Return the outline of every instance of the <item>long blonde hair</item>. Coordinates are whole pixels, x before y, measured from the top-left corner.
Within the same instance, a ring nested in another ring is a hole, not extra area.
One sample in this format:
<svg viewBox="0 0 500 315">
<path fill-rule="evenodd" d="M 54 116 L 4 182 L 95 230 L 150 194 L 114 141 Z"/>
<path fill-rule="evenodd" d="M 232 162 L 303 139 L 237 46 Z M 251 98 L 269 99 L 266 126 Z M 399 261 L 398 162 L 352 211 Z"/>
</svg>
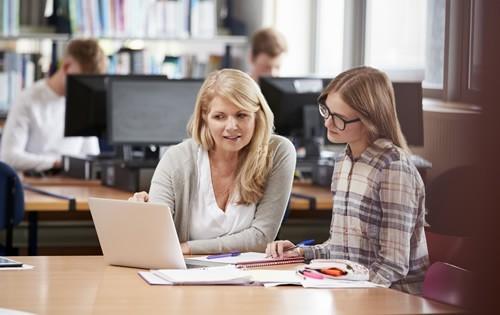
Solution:
<svg viewBox="0 0 500 315">
<path fill-rule="evenodd" d="M 214 148 L 215 142 L 206 124 L 205 118 L 209 111 L 212 100 L 216 97 L 222 98 L 241 109 L 255 113 L 255 124 L 254 133 L 249 144 L 240 151 L 236 178 L 236 187 L 239 191 L 240 199 L 237 203 L 244 204 L 256 203 L 263 195 L 267 178 L 272 164 L 272 155 L 269 151 L 269 143 L 274 127 L 274 116 L 255 81 L 247 74 L 241 71 L 233 69 L 224 69 L 209 74 L 198 93 L 194 112 L 188 125 L 188 132 L 196 142 L 208 151 Z"/>
<path fill-rule="evenodd" d="M 320 103 L 325 101 L 328 94 L 332 91 L 339 94 L 343 101 L 360 113 L 362 121 L 367 128 L 370 142 L 372 142 L 379 138 L 386 138 L 390 140 L 405 151 L 409 152 L 406 140 L 401 130 L 396 111 L 394 93 L 392 84 L 387 75 L 381 71 L 370 67 L 363 66 L 350 69 L 340 74 L 332 80 L 321 94 L 319 98 Z"/>
</svg>

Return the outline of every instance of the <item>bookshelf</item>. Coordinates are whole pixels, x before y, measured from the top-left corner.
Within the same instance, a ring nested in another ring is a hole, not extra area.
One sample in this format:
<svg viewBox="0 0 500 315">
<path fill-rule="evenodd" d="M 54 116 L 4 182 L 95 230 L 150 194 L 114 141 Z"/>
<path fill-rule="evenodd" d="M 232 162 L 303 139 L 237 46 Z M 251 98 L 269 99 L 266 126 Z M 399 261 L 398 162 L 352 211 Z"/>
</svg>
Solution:
<svg viewBox="0 0 500 315">
<path fill-rule="evenodd" d="M 220 27 L 219 13 L 226 0 L 62 0 L 55 1 L 34 0 L 0 0 L 0 118 L 5 115 L 19 92 L 38 79 L 46 77 L 62 55 L 65 45 L 69 40 L 77 38 L 96 38 L 109 58 L 109 73 L 128 74 L 128 73 L 165 74 L 172 78 L 199 78 L 216 69 L 227 67 L 242 68 L 247 51 L 247 36 L 224 35 L 229 33 Z M 47 3 L 53 3 L 54 7 L 47 7 Z"/>
</svg>

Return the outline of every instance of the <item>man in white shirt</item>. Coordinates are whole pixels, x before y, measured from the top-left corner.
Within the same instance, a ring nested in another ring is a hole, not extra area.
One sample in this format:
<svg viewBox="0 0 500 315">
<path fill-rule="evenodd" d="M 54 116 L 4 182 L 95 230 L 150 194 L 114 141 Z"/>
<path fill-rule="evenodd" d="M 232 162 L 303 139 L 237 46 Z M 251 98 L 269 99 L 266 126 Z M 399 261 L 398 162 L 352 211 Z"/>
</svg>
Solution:
<svg viewBox="0 0 500 315">
<path fill-rule="evenodd" d="M 86 39 L 84 40 L 73 40 L 68 44 L 60 67 L 50 78 L 39 80 L 29 88 L 22 92 L 9 111 L 8 117 L 2 134 L 0 156 L 1 160 L 18 170 L 23 171 L 29 170 L 42 171 L 61 168 L 61 158 L 63 154 L 74 155 L 99 154 L 99 145 L 96 137 L 64 137 L 66 78 L 68 74 L 81 74 L 104 73 L 106 68 L 106 56 L 95 40 Z"/>
</svg>

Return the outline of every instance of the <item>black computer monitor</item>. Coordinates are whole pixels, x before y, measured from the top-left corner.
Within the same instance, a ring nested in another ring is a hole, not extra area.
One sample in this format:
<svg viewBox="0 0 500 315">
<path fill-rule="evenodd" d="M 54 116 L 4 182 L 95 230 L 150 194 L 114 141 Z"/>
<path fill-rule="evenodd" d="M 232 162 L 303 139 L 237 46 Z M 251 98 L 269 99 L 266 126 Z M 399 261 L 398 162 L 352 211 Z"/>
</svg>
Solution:
<svg viewBox="0 0 500 315">
<path fill-rule="evenodd" d="M 324 137 L 326 132 L 317 108 L 317 100 L 321 92 L 330 80 L 329 79 L 288 77 L 261 77 L 259 83 L 263 94 L 274 114 L 275 120 L 275 130 L 277 134 L 293 138 L 305 138 Z M 304 87 L 304 83 L 313 83 L 310 88 Z"/>
<path fill-rule="evenodd" d="M 275 121 L 276 133 L 289 137 L 310 138 L 324 135 L 323 121 L 319 117 L 319 113 L 314 114 L 314 105 L 317 112 L 317 99 L 321 92 L 299 92 L 297 89 L 297 82 L 313 78 L 272 78 L 268 77 L 259 79 L 262 92 L 275 116 Z M 409 145 L 423 145 L 422 89 L 421 82 L 393 82 L 393 86 L 395 95 L 396 109 L 401 127 Z M 323 90 L 327 86 L 331 79 L 319 79 L 323 84 Z M 315 125 L 319 125 L 316 130 L 313 129 Z"/>
<path fill-rule="evenodd" d="M 108 106 L 108 125 L 109 139 L 112 144 L 127 145 L 166 145 L 178 143 L 187 137 L 186 126 L 194 110 L 197 94 L 204 80 L 190 79 L 169 80 L 161 81 L 151 81 L 138 78 L 114 78 L 109 81 Z"/>
<path fill-rule="evenodd" d="M 91 136 L 104 137 L 106 132 L 106 75 L 71 75 L 67 76 L 66 91 L 65 131 L 64 134 L 66 137 L 75 136 Z"/>
<path fill-rule="evenodd" d="M 102 139 L 107 138 L 107 113 L 107 108 L 106 104 L 107 100 L 107 86 L 110 78 L 130 77 L 156 81 L 161 80 L 165 80 L 168 78 L 163 75 L 117 75 L 104 74 L 100 75 L 71 75 L 67 76 L 66 91 L 65 132 L 64 133 L 65 137 L 76 136 L 96 136 Z"/>
</svg>

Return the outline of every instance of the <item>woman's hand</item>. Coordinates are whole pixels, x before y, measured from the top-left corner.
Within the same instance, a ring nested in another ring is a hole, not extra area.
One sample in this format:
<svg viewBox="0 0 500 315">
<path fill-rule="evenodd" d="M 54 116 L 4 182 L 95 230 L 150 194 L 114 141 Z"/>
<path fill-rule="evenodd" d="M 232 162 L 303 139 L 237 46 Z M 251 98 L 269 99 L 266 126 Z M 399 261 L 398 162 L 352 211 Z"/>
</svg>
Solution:
<svg viewBox="0 0 500 315">
<path fill-rule="evenodd" d="M 191 254 L 191 250 L 188 244 L 187 243 L 186 241 L 185 243 L 181 243 L 181 249 L 183 254 L 185 255 L 189 255 Z"/>
<path fill-rule="evenodd" d="M 147 192 L 144 191 L 140 192 L 134 193 L 134 195 L 128 199 L 128 201 L 143 202 L 148 202 L 149 200 L 149 196 Z"/>
<path fill-rule="evenodd" d="M 276 241 L 268 244 L 266 248 L 266 252 L 265 252 L 267 257 L 277 258 L 292 257 L 298 257 L 303 256 L 303 252 L 300 247 L 298 247 L 290 241 L 286 240 L 287 241 Z"/>
</svg>

